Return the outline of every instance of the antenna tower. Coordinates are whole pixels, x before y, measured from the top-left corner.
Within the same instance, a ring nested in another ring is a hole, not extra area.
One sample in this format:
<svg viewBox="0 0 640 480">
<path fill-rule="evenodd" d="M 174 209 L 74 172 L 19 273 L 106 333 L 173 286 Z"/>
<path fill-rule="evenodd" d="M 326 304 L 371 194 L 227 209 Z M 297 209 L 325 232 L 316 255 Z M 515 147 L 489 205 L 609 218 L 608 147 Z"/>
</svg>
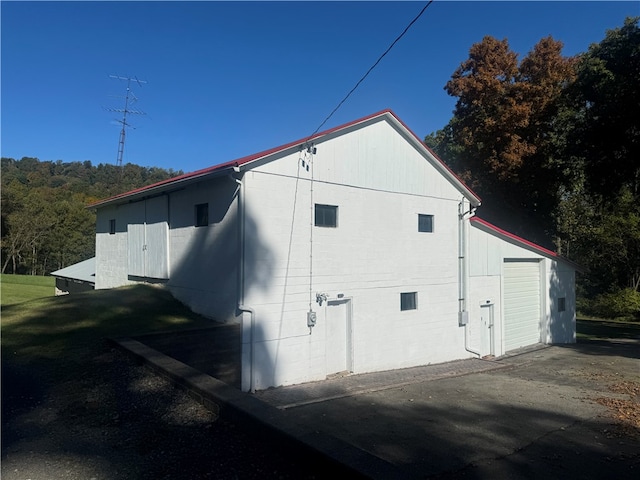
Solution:
<svg viewBox="0 0 640 480">
<path fill-rule="evenodd" d="M 122 113 L 123 115 L 121 120 L 117 120 L 122 126 L 119 137 L 118 154 L 116 164 L 120 168 L 122 165 L 126 132 L 126 127 L 130 126 L 127 122 L 127 115 L 131 114 L 146 115 L 144 112 L 137 110 L 131 109 L 130 105 L 136 102 L 137 98 L 131 90 L 131 81 L 137 83 L 140 87 L 148 82 L 140 80 L 136 77 L 125 77 L 114 75 L 109 75 L 110 78 L 127 81 L 127 85 L 124 108 L 120 109 L 107 109 L 107 111 Z"/>
</svg>

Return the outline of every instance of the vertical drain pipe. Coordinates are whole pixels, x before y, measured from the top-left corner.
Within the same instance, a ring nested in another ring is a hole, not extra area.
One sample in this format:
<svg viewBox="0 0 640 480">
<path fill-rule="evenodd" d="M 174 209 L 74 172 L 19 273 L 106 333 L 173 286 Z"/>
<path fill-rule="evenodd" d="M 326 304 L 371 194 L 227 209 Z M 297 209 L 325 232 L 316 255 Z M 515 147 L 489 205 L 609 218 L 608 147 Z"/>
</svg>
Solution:
<svg viewBox="0 0 640 480">
<path fill-rule="evenodd" d="M 254 338 L 255 316 L 255 310 L 244 305 L 244 295 L 245 297 L 244 282 L 245 252 L 245 212 L 244 189 L 244 180 L 233 177 L 235 181 L 239 186 L 238 193 L 238 236 L 239 250 L 238 254 L 239 260 L 237 277 L 238 281 L 237 289 L 238 291 L 238 303 L 237 310 L 241 313 L 250 313 L 249 339 L 249 392 L 255 393 L 254 370 Z M 242 320 L 242 329 L 244 333 L 244 314 Z M 239 167 L 234 167 L 234 172 L 239 173 Z"/>
<path fill-rule="evenodd" d="M 464 326 L 464 344 L 465 350 L 479 357 L 481 356 L 480 352 L 473 349 L 469 346 L 469 334 L 468 330 L 469 324 L 469 313 L 466 309 L 468 292 L 467 268 L 466 245 L 466 241 L 467 233 L 465 216 L 472 212 L 471 208 L 465 212 L 465 202 L 463 197 L 459 203 L 458 250 L 459 299 L 459 326 Z"/>
<path fill-rule="evenodd" d="M 254 309 L 247 307 L 241 303 L 238 307 L 238 311 L 245 313 L 245 312 L 250 314 L 250 320 L 249 343 L 250 347 L 249 372 L 249 393 L 255 393 L 254 370 L 254 344 L 253 340 L 254 334 L 255 317 L 255 313 Z"/>
</svg>

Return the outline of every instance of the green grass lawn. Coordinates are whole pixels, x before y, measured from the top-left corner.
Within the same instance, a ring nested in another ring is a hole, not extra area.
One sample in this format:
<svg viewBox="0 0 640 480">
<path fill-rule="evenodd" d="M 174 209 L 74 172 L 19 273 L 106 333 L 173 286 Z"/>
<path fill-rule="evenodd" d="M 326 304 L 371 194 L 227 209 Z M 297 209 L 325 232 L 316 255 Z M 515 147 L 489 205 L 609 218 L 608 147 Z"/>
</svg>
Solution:
<svg viewBox="0 0 640 480">
<path fill-rule="evenodd" d="M 0 304 L 3 306 L 17 304 L 35 299 L 46 297 L 51 297 L 55 295 L 55 278 L 48 276 L 14 275 L 9 274 L 2 274 L 0 277 Z"/>
<path fill-rule="evenodd" d="M 117 289 L 92 291 L 62 296 L 52 296 L 2 306 L 2 360 L 18 366 L 28 367 L 31 372 L 37 372 L 38 377 L 67 378 L 82 375 L 90 360 L 108 347 L 107 338 L 130 336 L 154 332 L 207 327 L 213 322 L 192 312 L 163 289 L 144 285 L 136 285 Z M 21 285 L 27 290 L 31 290 L 33 285 Z"/>
<path fill-rule="evenodd" d="M 617 320 L 609 320 L 578 317 L 576 324 L 576 334 L 578 341 L 584 341 L 604 339 L 640 339 L 640 322 L 633 322 Z"/>
</svg>

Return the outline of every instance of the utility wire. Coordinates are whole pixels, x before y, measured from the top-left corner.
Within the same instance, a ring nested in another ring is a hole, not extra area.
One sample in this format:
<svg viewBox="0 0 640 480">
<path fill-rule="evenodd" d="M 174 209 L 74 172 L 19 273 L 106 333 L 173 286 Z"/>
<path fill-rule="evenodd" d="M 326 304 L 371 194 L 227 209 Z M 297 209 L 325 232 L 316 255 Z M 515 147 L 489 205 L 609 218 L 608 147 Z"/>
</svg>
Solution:
<svg viewBox="0 0 640 480">
<path fill-rule="evenodd" d="M 407 32 L 433 2 L 435 0 L 430 0 L 422 9 L 418 14 L 407 26 L 404 30 L 392 43 L 387 49 L 368 70 L 364 75 L 341 101 L 308 138 L 311 139 L 326 123 L 344 103 L 373 70 L 395 45 Z"/>
</svg>

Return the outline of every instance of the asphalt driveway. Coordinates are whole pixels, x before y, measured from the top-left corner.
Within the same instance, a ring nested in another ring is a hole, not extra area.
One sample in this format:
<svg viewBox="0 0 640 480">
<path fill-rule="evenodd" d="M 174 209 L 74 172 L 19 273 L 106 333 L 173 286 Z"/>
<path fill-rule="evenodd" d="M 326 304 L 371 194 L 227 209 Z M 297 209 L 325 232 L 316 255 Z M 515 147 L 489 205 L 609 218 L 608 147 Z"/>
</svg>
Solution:
<svg viewBox="0 0 640 480">
<path fill-rule="evenodd" d="M 184 352 L 169 352 L 186 361 L 197 357 L 199 370 L 130 338 L 131 350 L 157 372 L 142 367 L 118 351 L 96 352 L 90 376 L 54 386 L 47 394 L 38 393 L 37 382 L 25 383 L 31 372 L 11 370 L 9 362 L 3 364 L 3 385 L 12 384 L 11 395 L 3 395 L 2 476 L 8 479 L 153 478 L 189 479 L 212 478 L 357 478 L 456 478 L 635 479 L 640 472 L 640 339 L 630 338 L 539 348 L 490 361 L 472 360 L 346 377 L 247 394 L 201 371 L 207 359 Z M 192 336 L 184 347 L 204 351 Z M 183 389 L 171 388 L 177 382 Z"/>
<path fill-rule="evenodd" d="M 329 435 L 358 448 L 394 467 L 397 478 L 637 478 L 640 474 L 640 431 L 630 423 L 616 423 L 614 405 L 626 405 L 637 413 L 640 408 L 640 346 L 637 340 L 593 342 L 575 345 L 544 347 L 494 361 L 472 373 L 458 372 L 460 363 L 423 367 L 401 371 L 369 375 L 371 381 L 365 382 L 357 376 L 261 392 L 257 397 L 284 411 L 289 419 L 309 429 Z M 391 470 L 378 474 L 364 458 L 361 471 L 373 477 L 386 478 Z M 429 376 L 434 369 L 440 369 L 439 373 Z"/>
</svg>

